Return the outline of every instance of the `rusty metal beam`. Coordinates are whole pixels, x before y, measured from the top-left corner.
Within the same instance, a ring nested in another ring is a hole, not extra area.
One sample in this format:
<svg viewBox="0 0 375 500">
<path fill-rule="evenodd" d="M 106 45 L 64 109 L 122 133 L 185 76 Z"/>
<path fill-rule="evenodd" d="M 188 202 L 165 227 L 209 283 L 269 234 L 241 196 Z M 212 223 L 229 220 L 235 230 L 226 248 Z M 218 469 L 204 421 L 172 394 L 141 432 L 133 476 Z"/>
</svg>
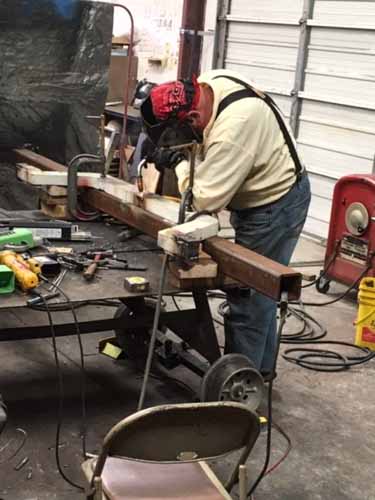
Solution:
<svg viewBox="0 0 375 500">
<path fill-rule="evenodd" d="M 290 300 L 298 300 L 300 296 L 301 292 L 302 275 L 292 269 L 237 244 L 219 237 L 214 237 L 203 241 L 203 250 L 213 258 L 219 265 L 219 271 L 225 272 L 225 274 L 254 289 L 276 300 L 280 300 L 282 292 L 288 292 L 288 296 Z"/>
<path fill-rule="evenodd" d="M 203 242 L 203 250 L 208 254 L 218 263 L 220 272 L 276 300 L 280 300 L 282 292 L 288 292 L 289 300 L 298 300 L 300 296 L 302 278 L 301 274 L 285 266 L 232 242 L 219 237 L 214 237 Z M 125 223 L 135 227 L 152 237 L 156 239 L 158 231 L 170 227 L 171 223 L 134 205 L 126 205 L 110 195 L 96 190 L 89 190 L 87 200 L 92 206 L 109 214 Z"/>
<path fill-rule="evenodd" d="M 203 250 L 208 254 L 218 263 L 220 272 L 276 300 L 280 300 L 282 292 L 287 292 L 290 300 L 298 300 L 301 292 L 302 274 L 234 243 L 219 237 L 214 237 L 203 242 Z M 87 201 L 95 208 L 111 215 L 117 219 L 138 229 L 156 239 L 158 231 L 172 226 L 170 222 L 135 205 L 126 204 L 106 193 L 95 190 L 88 190 Z M 17 160 L 27 162 L 46 170 L 62 171 L 67 168 L 60 164 L 27 150 L 15 150 Z"/>
</svg>

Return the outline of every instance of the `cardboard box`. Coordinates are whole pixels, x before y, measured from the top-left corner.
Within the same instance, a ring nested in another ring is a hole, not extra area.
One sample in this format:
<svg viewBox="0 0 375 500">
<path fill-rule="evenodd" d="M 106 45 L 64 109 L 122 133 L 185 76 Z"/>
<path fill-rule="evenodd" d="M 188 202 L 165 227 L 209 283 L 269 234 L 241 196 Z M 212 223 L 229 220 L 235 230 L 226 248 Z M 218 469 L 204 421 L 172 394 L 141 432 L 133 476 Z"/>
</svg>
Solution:
<svg viewBox="0 0 375 500">
<path fill-rule="evenodd" d="M 109 85 L 107 98 L 107 102 L 123 101 L 125 84 L 128 77 L 129 63 L 129 57 L 126 55 L 128 51 L 122 50 L 113 50 L 112 52 L 109 73 Z M 132 59 L 131 72 L 129 82 L 129 104 L 133 96 L 137 82 L 138 66 L 138 58 L 133 56 Z"/>
<path fill-rule="evenodd" d="M 124 35 L 117 36 L 113 36 L 112 39 L 112 45 L 117 46 L 122 46 L 129 45 L 130 43 L 130 38 L 128 34 L 124 34 Z M 139 43 L 139 40 L 134 40 L 133 43 L 133 47 Z"/>
</svg>

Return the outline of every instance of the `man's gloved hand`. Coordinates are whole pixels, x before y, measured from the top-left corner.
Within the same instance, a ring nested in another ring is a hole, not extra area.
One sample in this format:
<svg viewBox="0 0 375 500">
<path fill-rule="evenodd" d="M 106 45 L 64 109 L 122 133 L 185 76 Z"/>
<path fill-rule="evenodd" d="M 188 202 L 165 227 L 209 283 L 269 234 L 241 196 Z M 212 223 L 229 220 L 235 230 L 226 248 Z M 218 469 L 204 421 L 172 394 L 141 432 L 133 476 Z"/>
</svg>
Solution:
<svg viewBox="0 0 375 500">
<path fill-rule="evenodd" d="M 155 146 L 149 138 L 146 138 L 143 143 L 141 147 L 141 157 L 146 159 L 146 161 L 150 163 L 154 163 L 157 170 L 161 172 L 167 168 L 173 169 L 180 161 L 186 160 L 186 156 L 184 152 L 180 151 L 173 151 L 166 149 L 160 149 Z"/>
<path fill-rule="evenodd" d="M 148 136 L 145 136 L 145 137 L 141 145 L 141 159 L 146 159 L 147 161 L 151 161 L 150 159 L 155 152 L 156 151 L 156 147 L 152 141 L 150 140 Z"/>
<path fill-rule="evenodd" d="M 181 161 L 186 160 L 185 154 L 181 151 L 172 151 L 167 149 L 163 150 L 157 148 L 147 159 L 151 162 L 155 164 L 156 169 L 161 172 L 165 169 L 172 169 L 176 167 Z"/>
</svg>

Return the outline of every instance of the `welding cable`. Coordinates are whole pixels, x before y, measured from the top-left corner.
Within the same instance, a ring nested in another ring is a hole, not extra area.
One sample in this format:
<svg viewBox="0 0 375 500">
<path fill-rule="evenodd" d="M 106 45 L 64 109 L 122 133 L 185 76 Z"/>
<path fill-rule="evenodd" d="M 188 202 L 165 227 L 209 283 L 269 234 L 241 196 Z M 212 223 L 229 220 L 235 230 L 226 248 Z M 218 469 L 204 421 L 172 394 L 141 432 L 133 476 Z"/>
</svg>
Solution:
<svg viewBox="0 0 375 500">
<path fill-rule="evenodd" d="M 269 467 L 269 465 L 271 454 L 272 434 L 273 418 L 272 410 L 273 398 L 273 381 L 275 377 L 281 342 L 282 333 L 286 322 L 288 311 L 288 304 L 287 297 L 283 292 L 280 304 L 280 317 L 279 324 L 276 336 L 276 347 L 274 360 L 269 384 L 268 383 L 267 400 L 268 404 L 267 423 L 267 434 L 266 455 L 263 467 L 257 478 L 249 490 L 247 496 L 251 498 L 262 480 L 265 476 Z"/>
<path fill-rule="evenodd" d="M 86 459 L 86 444 L 87 426 L 86 419 L 87 421 L 86 410 L 86 376 L 85 367 L 84 352 L 81 332 L 80 330 L 79 323 L 75 308 L 72 302 L 68 296 L 60 286 L 55 284 L 54 286 L 63 296 L 67 302 L 71 310 L 74 321 L 79 349 L 80 359 L 81 390 L 81 430 L 82 450 L 83 458 Z M 49 282 L 44 276 L 43 279 L 44 281 Z M 43 303 L 46 303 L 45 299 Z"/>
<path fill-rule="evenodd" d="M 292 449 L 292 443 L 291 439 L 287 433 L 280 426 L 274 422 L 273 423 L 273 428 L 275 428 L 284 438 L 287 443 L 287 448 L 280 459 L 276 461 L 273 465 L 268 468 L 264 475 L 264 477 L 265 477 L 273 472 L 285 461 L 289 454 Z"/>
<path fill-rule="evenodd" d="M 163 257 L 162 266 L 160 276 L 158 295 L 154 317 L 152 332 L 149 345 L 147 358 L 141 392 L 138 404 L 138 411 L 142 410 L 144 403 L 148 382 L 150 374 L 152 361 L 155 348 L 157 333 L 161 311 L 164 290 L 168 265 L 169 257 L 167 253 Z"/>
<path fill-rule="evenodd" d="M 373 353 L 368 349 L 346 342 L 338 341 L 322 340 L 327 334 L 327 330 L 322 324 L 303 309 L 299 309 L 295 307 L 288 306 L 289 318 L 291 315 L 298 319 L 304 326 L 296 332 L 290 333 L 284 333 L 280 341 L 285 344 L 310 345 L 307 347 L 299 347 L 286 349 L 282 356 L 285 360 L 292 363 L 307 369 L 323 372 L 338 372 L 347 370 L 354 366 L 360 365 L 369 361 L 375 357 L 375 352 Z M 323 346 L 342 346 L 351 348 L 359 351 L 357 356 L 352 355 L 348 356 L 332 350 L 312 347 L 317 345 Z"/>
<path fill-rule="evenodd" d="M 68 304 L 70 310 L 71 310 L 74 321 L 76 332 L 79 348 L 80 358 L 81 386 L 81 430 L 82 450 L 83 458 L 86 458 L 86 436 L 87 432 L 86 415 L 86 379 L 84 355 L 83 345 L 79 323 L 76 313 L 74 304 L 73 304 L 68 296 L 61 287 L 54 282 L 53 287 L 59 291 L 61 295 L 63 295 Z M 47 278 L 42 275 L 39 277 L 46 283 L 52 285 Z M 40 296 L 44 303 L 44 309 L 47 303 L 47 302 L 41 294 Z M 45 310 L 51 314 L 51 306 L 47 305 L 48 309 Z"/>
<path fill-rule="evenodd" d="M 363 271 L 358 277 L 346 290 L 346 291 L 331 301 L 314 303 L 315 302 L 303 302 L 303 306 L 317 307 L 321 307 L 333 304 L 343 299 L 354 289 L 355 289 L 360 282 L 362 278 L 366 276 L 368 271 L 372 268 L 372 261 L 374 257 L 373 253 L 370 260 L 370 263 Z M 291 302 L 291 304 L 298 304 L 301 302 L 294 301 L 296 302 Z"/>
<path fill-rule="evenodd" d="M 341 239 L 336 245 L 335 250 L 328 260 L 328 261 L 324 267 L 320 274 L 316 279 L 309 283 L 300 287 L 303 288 L 301 289 L 310 287 L 316 284 L 320 281 L 320 279 L 324 277 L 328 271 L 330 267 L 335 260 L 338 254 L 339 247 L 341 242 Z"/>
<path fill-rule="evenodd" d="M 300 324 L 302 325 L 300 329 L 291 333 L 282 333 L 281 342 L 285 344 L 290 344 L 309 343 L 321 340 L 327 335 L 327 329 L 317 320 L 302 308 L 301 309 L 288 305 L 288 317 L 292 316 L 297 319 Z"/>
<path fill-rule="evenodd" d="M 64 397 L 65 399 L 63 377 L 58 354 L 55 326 L 53 320 L 52 315 L 47 302 L 44 297 L 40 295 L 41 299 L 44 303 L 48 318 L 51 332 L 54 356 L 57 376 L 58 381 L 59 395 L 58 418 L 55 440 L 55 457 L 58 470 L 62 478 L 70 485 L 82 491 L 85 490 L 83 486 L 77 484 L 66 475 L 61 465 L 60 458 L 60 437 L 63 418 L 64 404 Z"/>
<path fill-rule="evenodd" d="M 332 350 L 326 349 L 302 347 L 286 349 L 282 356 L 285 360 L 307 369 L 322 372 L 339 372 L 348 370 L 352 367 L 366 363 L 375 358 L 375 353 L 366 348 L 351 343 L 340 341 L 327 341 L 315 341 L 312 345 L 343 346 L 348 347 L 360 351 L 363 355 L 353 356 L 344 355 Z"/>
<path fill-rule="evenodd" d="M 289 348 L 282 355 L 285 360 L 304 368 L 315 371 L 324 372 L 337 372 L 346 371 L 352 367 L 366 363 L 375 358 L 375 353 L 366 348 L 361 347 L 354 344 L 340 341 L 321 340 L 325 336 L 327 332 L 320 322 L 304 311 L 304 309 L 299 309 L 289 306 L 289 312 L 306 325 L 313 324 L 320 329 L 320 333 L 313 335 L 304 335 L 304 328 L 298 332 L 291 334 L 283 334 L 281 341 L 282 343 L 297 344 L 304 344 L 332 346 L 342 346 L 351 348 L 361 352 L 356 356 L 347 356 L 331 349 L 324 349 L 312 347 L 307 347 Z M 344 292 L 334 299 L 326 302 L 292 302 L 292 304 L 314 307 L 324 307 L 338 302 L 346 297 L 352 290 L 356 288 L 362 279 L 372 267 L 373 253 L 370 257 L 370 263 L 350 286 Z"/>
</svg>

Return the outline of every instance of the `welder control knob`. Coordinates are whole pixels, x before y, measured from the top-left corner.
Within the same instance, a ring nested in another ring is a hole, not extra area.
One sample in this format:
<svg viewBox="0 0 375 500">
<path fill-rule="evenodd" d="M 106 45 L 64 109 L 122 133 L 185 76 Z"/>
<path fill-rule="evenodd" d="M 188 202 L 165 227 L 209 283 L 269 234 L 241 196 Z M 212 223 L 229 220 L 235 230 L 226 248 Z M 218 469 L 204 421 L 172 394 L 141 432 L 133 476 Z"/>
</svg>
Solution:
<svg viewBox="0 0 375 500">
<path fill-rule="evenodd" d="M 369 215 L 367 209 L 362 203 L 356 202 L 350 205 L 347 210 L 345 216 L 346 227 L 350 233 L 356 236 L 360 236 L 364 233 L 368 226 L 369 222 Z"/>
</svg>

